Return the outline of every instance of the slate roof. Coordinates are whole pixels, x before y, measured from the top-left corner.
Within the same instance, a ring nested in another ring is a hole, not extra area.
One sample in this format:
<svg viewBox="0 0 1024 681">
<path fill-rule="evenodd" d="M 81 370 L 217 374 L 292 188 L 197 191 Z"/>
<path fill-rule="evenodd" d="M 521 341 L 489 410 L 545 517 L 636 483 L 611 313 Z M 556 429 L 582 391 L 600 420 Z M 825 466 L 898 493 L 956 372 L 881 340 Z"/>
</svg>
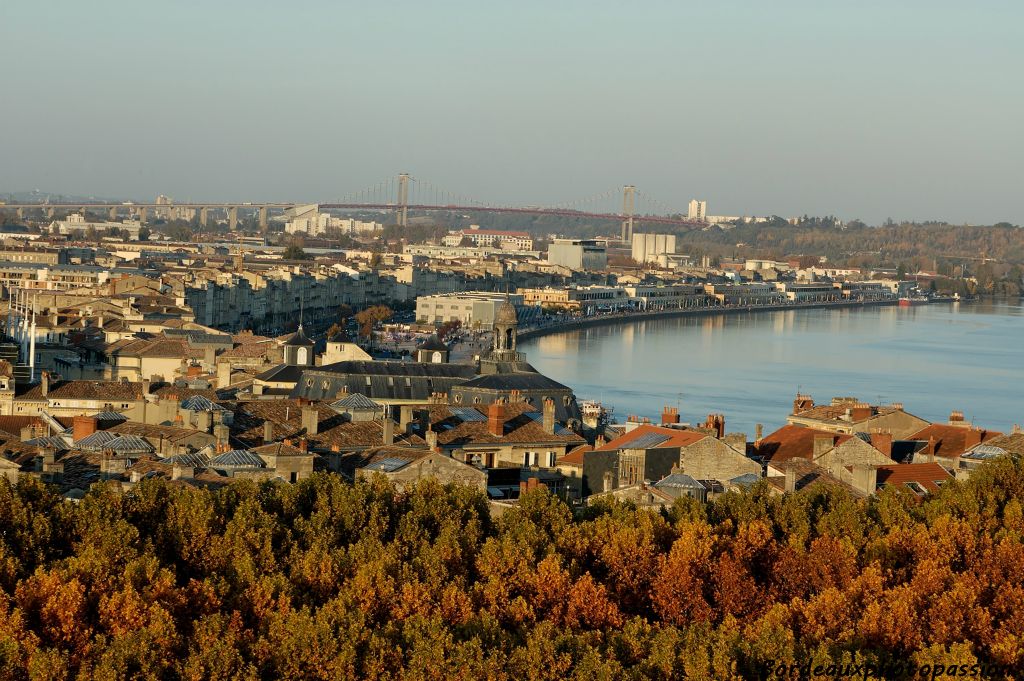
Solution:
<svg viewBox="0 0 1024 681">
<path fill-rule="evenodd" d="M 311 347 L 315 344 L 305 334 L 301 324 L 300 323 L 298 330 L 283 342 L 285 345 L 294 346 L 304 346 Z"/>
<path fill-rule="evenodd" d="M 659 488 L 673 488 L 694 489 L 705 490 L 704 486 L 698 481 L 690 476 L 683 473 L 672 473 L 654 484 Z"/>
<path fill-rule="evenodd" d="M 331 407 L 340 410 L 383 410 L 382 406 L 360 393 L 354 393 L 342 398 L 331 404 Z"/>
<path fill-rule="evenodd" d="M 201 394 L 195 394 L 181 401 L 181 407 L 187 409 L 195 411 L 227 411 L 225 408 Z"/>
<path fill-rule="evenodd" d="M 473 389 L 499 391 L 519 390 L 524 391 L 566 391 L 570 389 L 566 386 L 542 374 L 533 372 L 514 372 L 510 373 L 498 373 L 479 376 L 461 384 L 460 389 Z"/>
<path fill-rule="evenodd" d="M 259 380 L 268 382 L 297 384 L 300 380 L 304 371 L 309 367 L 295 365 L 283 364 L 279 364 L 255 376 Z"/>
<path fill-rule="evenodd" d="M 224 452 L 213 458 L 209 462 L 209 467 L 214 468 L 266 468 L 266 463 L 258 455 L 246 450 L 239 450 L 237 449 Z"/>
<path fill-rule="evenodd" d="M 183 467 L 200 468 L 208 467 L 210 458 L 201 452 L 192 452 L 190 453 L 178 454 L 161 459 L 166 463 L 172 465 L 178 465 Z"/>
<path fill-rule="evenodd" d="M 437 334 L 432 334 L 421 344 L 417 346 L 416 350 L 433 351 L 448 351 L 449 349 L 447 345 L 442 341 L 440 339 Z"/>
<path fill-rule="evenodd" d="M 350 394 L 360 393 L 372 399 L 390 399 L 427 400 L 433 393 L 450 393 L 454 387 L 467 381 L 475 376 L 475 368 L 469 365 L 382 361 L 351 360 L 315 368 L 306 367 L 291 393 L 291 397 L 302 397 L 312 400 L 333 400 L 346 393 Z"/>
</svg>

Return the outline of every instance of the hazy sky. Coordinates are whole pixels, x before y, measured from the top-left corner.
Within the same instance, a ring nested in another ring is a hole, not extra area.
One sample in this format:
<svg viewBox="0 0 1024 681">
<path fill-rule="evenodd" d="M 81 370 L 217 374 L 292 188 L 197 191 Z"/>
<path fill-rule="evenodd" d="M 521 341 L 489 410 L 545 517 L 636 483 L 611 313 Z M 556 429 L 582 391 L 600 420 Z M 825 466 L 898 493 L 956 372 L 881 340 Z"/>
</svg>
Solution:
<svg viewBox="0 0 1024 681">
<path fill-rule="evenodd" d="M 681 208 L 694 196 L 706 198 L 710 214 L 833 214 L 872 221 L 902 218 L 1024 222 L 1024 4 L 1018 0 L 886 2 L 786 1 L 618 2 L 554 0 L 512 2 L 247 0 L 107 1 L 1 0 L 0 16 L 0 192 L 27 190 L 148 198 L 160 193 L 188 200 L 322 200 L 340 197 L 403 171 L 471 197 L 503 203 L 551 204 L 631 184 L 670 207 Z"/>
</svg>

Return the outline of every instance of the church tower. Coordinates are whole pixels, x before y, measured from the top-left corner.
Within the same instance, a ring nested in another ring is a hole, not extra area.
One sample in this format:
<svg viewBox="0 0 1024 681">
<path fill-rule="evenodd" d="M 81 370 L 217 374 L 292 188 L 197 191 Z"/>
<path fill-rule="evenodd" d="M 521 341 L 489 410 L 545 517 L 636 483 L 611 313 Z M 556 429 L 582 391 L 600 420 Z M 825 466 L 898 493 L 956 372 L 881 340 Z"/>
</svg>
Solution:
<svg viewBox="0 0 1024 681">
<path fill-rule="evenodd" d="M 493 325 L 493 342 L 491 356 L 495 361 L 517 362 L 521 360 L 521 355 L 517 351 L 518 316 L 515 308 L 506 295 L 505 301 L 498 307 Z"/>
</svg>

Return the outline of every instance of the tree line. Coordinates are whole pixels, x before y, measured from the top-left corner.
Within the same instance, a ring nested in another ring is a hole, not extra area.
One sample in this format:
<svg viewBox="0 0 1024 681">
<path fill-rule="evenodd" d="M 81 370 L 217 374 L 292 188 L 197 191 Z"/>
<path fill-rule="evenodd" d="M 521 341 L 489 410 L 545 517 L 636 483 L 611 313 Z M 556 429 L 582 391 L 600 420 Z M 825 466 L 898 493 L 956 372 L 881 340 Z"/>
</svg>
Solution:
<svg viewBox="0 0 1024 681">
<path fill-rule="evenodd" d="M 685 499 L 661 513 L 609 501 L 577 513 L 543 490 L 524 495 L 519 505 L 496 516 L 479 490 L 427 481 L 400 493 L 382 478 L 353 484 L 323 473 L 294 485 L 242 480 L 214 492 L 147 479 L 126 494 L 101 485 L 73 504 L 34 479 L 0 487 L 0 679 L 679 679 L 762 679 L 780 665 L 900 664 L 1001 665 L 1009 671 L 990 678 L 1014 678 L 1024 659 L 1024 465 L 1004 458 L 985 466 L 968 483 L 950 483 L 930 499 L 890 488 L 868 501 L 826 488 L 777 497 L 763 483 L 746 493 L 731 492 L 707 504 Z"/>
</svg>

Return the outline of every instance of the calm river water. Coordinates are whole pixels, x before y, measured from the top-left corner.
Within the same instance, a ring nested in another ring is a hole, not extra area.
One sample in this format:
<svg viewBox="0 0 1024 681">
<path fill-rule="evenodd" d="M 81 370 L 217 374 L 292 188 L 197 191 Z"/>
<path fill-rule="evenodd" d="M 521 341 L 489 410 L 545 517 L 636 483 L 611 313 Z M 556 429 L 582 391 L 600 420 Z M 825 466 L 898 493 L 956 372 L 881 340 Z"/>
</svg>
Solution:
<svg viewBox="0 0 1024 681">
<path fill-rule="evenodd" d="M 946 420 L 951 410 L 960 410 L 979 425 L 1005 432 L 1024 419 L 1024 309 L 1017 301 L 925 305 L 907 308 L 822 309 L 674 318 L 595 327 L 524 341 L 519 348 L 539 371 L 574 388 L 579 399 L 595 399 L 615 408 L 615 419 L 622 422 L 630 413 L 657 419 L 663 405 L 679 406 L 683 422 L 698 423 L 710 412 L 724 413 L 728 431 L 745 431 L 752 439 L 756 422 L 764 424 L 766 434 L 784 423 L 797 390 L 811 394 L 819 404 L 837 396 L 853 396 L 872 403 L 903 402 L 906 410 L 928 420 Z"/>
</svg>

